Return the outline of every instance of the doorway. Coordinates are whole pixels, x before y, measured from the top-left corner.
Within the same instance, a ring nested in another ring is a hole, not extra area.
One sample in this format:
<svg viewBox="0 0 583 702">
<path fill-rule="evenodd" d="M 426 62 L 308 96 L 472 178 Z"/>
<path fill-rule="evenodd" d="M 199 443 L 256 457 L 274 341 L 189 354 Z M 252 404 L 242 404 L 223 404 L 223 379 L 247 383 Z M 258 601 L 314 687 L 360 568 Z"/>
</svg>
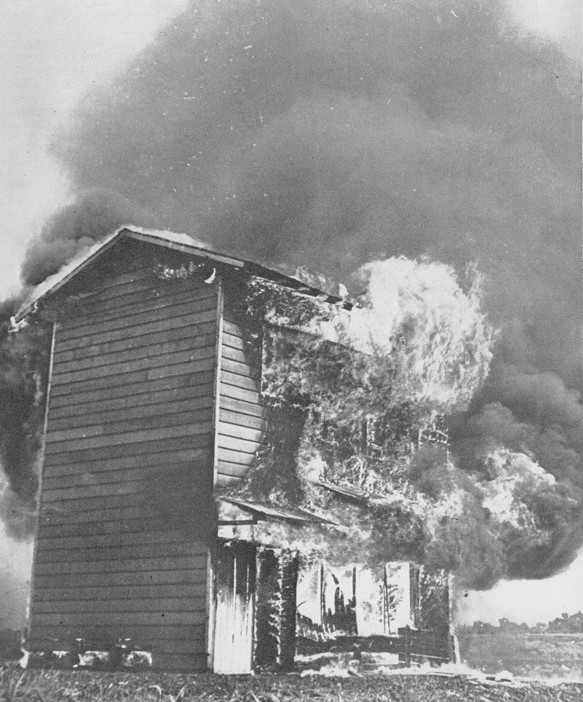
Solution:
<svg viewBox="0 0 583 702">
<path fill-rule="evenodd" d="M 218 542 L 215 563 L 215 620 L 213 668 L 216 673 L 231 674 L 252 672 L 253 663 L 255 603 L 256 583 L 256 546 L 241 542 Z"/>
</svg>

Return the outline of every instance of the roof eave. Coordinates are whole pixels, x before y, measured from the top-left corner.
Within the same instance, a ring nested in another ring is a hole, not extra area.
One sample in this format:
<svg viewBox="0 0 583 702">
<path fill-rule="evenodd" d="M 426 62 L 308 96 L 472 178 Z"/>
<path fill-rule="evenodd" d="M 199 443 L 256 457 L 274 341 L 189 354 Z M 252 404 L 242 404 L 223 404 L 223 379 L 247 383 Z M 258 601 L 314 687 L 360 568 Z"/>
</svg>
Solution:
<svg viewBox="0 0 583 702">
<path fill-rule="evenodd" d="M 41 302 L 49 296 L 53 295 L 64 286 L 74 277 L 91 265 L 105 251 L 113 246 L 121 239 L 131 239 L 160 246 L 187 254 L 195 255 L 215 263 L 242 270 L 251 275 L 263 278 L 287 287 L 300 293 L 323 299 L 332 304 L 340 304 L 346 309 L 351 309 L 353 305 L 342 298 L 327 293 L 285 274 L 257 263 L 224 254 L 199 246 L 193 241 L 192 245 L 180 242 L 127 225 L 120 228 L 111 234 L 89 254 L 40 294 L 21 307 L 13 318 L 13 323 L 18 326 L 27 316 L 35 312 Z"/>
</svg>

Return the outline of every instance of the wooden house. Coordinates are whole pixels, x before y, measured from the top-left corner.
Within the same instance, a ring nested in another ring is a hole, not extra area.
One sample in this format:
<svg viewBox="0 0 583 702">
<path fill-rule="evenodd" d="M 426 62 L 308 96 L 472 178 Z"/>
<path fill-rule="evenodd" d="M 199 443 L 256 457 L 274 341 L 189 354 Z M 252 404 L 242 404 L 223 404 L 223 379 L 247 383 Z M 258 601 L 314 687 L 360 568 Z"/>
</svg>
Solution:
<svg viewBox="0 0 583 702">
<path fill-rule="evenodd" d="M 273 543 L 268 548 L 249 540 L 223 538 L 230 527 L 271 520 L 296 526 L 321 521 L 307 510 L 287 510 L 236 498 L 216 501 L 216 490 L 241 482 L 261 442 L 264 418 L 260 381 L 261 369 L 253 350 L 252 333 L 236 301 L 240 282 L 251 275 L 308 296 L 322 296 L 322 291 L 268 268 L 203 248 L 184 235 L 123 228 L 41 286 L 16 317 L 17 324 L 36 314 L 52 325 L 52 344 L 42 451 L 42 474 L 26 647 L 37 660 L 62 659 L 75 663 L 92 656 L 126 664 L 145 659 L 153 668 L 245 673 L 258 666 L 285 667 L 294 662 L 297 566 L 294 554 Z M 328 300 L 343 304 L 338 296 Z"/>
</svg>

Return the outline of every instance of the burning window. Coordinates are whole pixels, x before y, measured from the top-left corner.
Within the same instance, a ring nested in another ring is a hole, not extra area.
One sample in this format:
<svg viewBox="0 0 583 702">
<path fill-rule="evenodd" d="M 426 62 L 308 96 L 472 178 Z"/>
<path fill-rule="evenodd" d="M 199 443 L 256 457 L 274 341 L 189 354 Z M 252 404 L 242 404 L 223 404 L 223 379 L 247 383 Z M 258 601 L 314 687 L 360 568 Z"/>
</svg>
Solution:
<svg viewBox="0 0 583 702">
<path fill-rule="evenodd" d="M 418 441 L 419 445 L 424 444 L 429 444 L 447 446 L 449 442 L 446 417 L 443 415 L 438 415 L 429 423 L 420 428 L 419 432 Z"/>
</svg>

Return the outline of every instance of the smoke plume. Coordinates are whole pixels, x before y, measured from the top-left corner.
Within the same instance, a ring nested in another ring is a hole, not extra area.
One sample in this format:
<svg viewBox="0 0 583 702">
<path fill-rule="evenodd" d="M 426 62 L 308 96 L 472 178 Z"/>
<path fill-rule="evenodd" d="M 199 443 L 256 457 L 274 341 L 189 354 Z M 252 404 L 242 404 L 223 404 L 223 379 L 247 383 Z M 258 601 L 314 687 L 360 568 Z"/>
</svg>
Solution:
<svg viewBox="0 0 583 702">
<path fill-rule="evenodd" d="M 491 517 L 515 530 L 517 520 L 534 518 L 547 525 L 540 543 L 523 543 L 518 535 L 496 572 L 509 577 L 544 577 L 569 564 L 581 543 L 581 447 L 580 156 L 579 71 L 552 43 L 512 32 L 502 0 L 429 0 L 425 2 L 361 0 L 241 0 L 235 4 L 210 0 L 193 2 L 110 86 L 93 91 L 81 102 L 71 123 L 54 139 L 53 152 L 71 180 L 71 203 L 55 214 L 29 249 L 22 273 L 25 284 L 35 284 L 91 242 L 125 221 L 188 232 L 216 246 L 269 264 L 306 265 L 345 280 L 361 266 L 393 256 L 424 257 L 450 265 L 460 273 L 474 261 L 484 279 L 485 302 L 490 321 L 501 330 L 485 386 L 466 411 L 453 417 L 453 448 L 462 472 L 509 483 L 505 504 L 491 503 Z M 514 511 L 514 497 L 520 496 L 527 512 Z M 540 484 L 538 467 L 556 481 Z"/>
</svg>

